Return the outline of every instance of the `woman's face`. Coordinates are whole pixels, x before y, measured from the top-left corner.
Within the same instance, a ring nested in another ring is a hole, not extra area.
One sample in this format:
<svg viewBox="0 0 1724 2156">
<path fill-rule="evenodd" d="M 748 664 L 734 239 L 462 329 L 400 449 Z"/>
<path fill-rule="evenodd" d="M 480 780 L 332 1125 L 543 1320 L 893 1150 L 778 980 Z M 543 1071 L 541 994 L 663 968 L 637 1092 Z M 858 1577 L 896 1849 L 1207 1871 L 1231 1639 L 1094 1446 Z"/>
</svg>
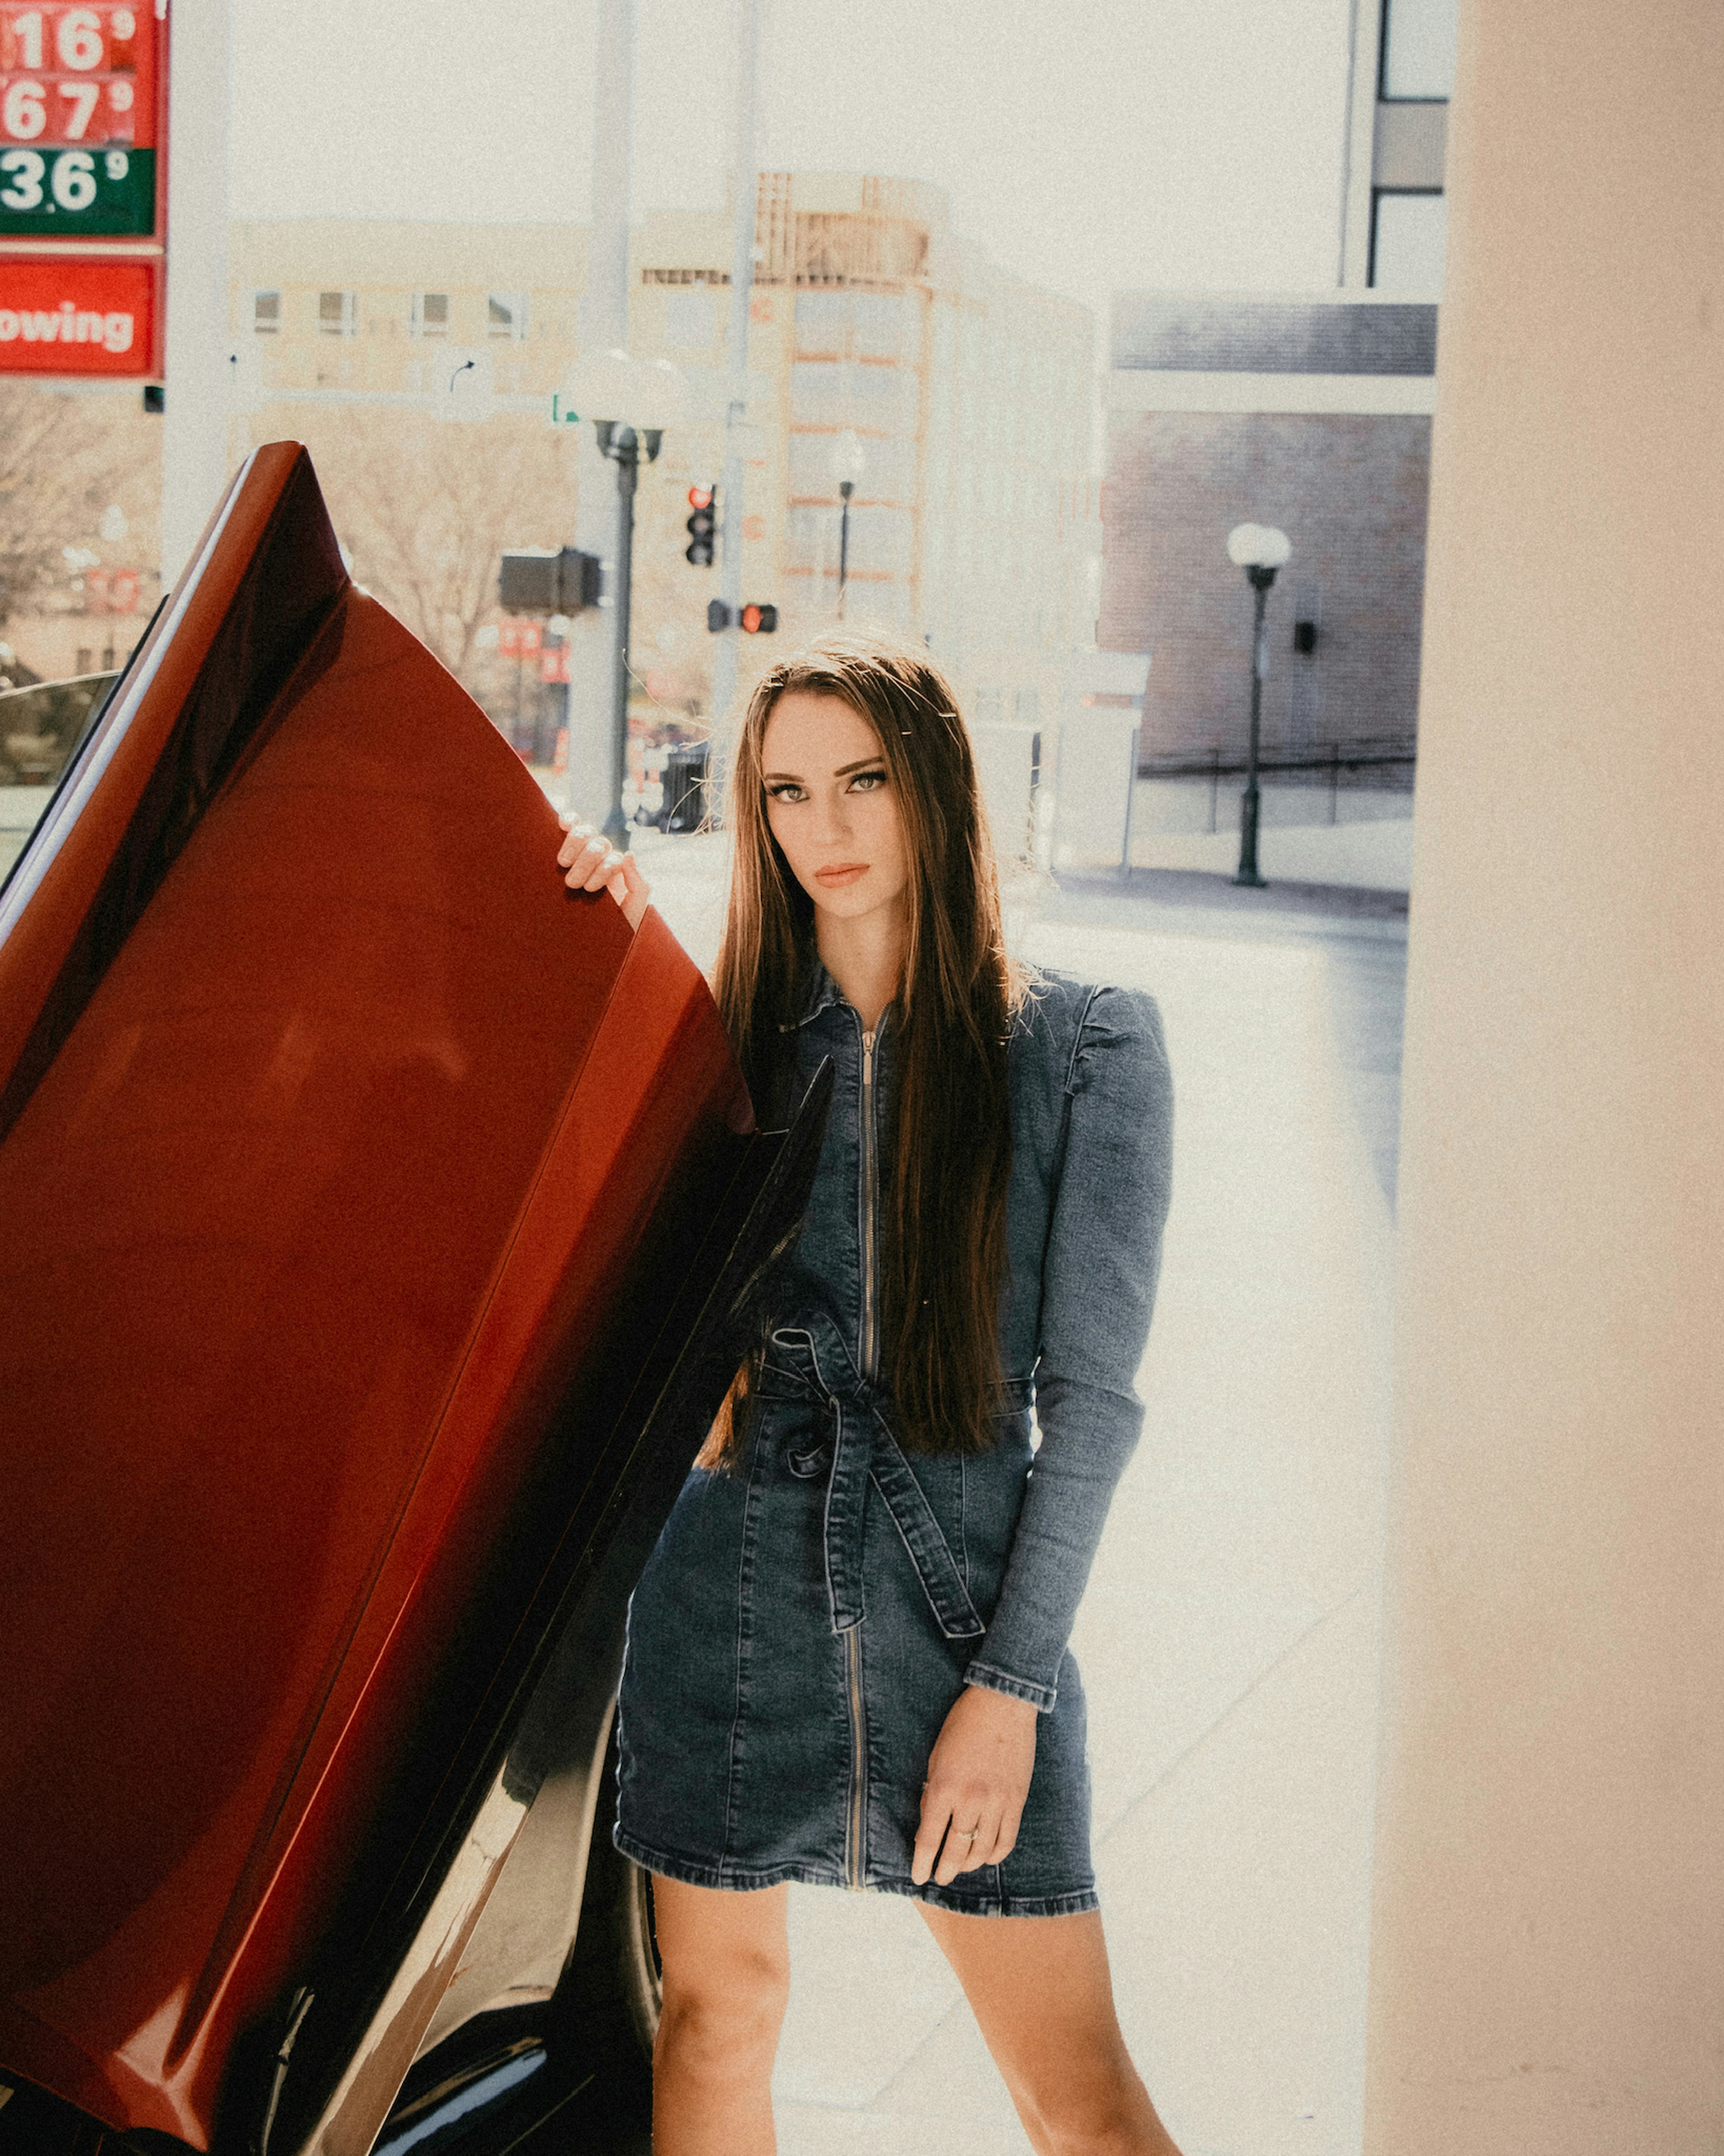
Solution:
<svg viewBox="0 0 1724 2156">
<path fill-rule="evenodd" d="M 880 909 L 900 907 L 909 871 L 899 803 L 873 727 L 852 705 L 835 695 L 792 689 L 779 697 L 767 721 L 762 748 L 767 823 L 799 884 L 821 912 L 836 920 L 854 920 Z"/>
</svg>

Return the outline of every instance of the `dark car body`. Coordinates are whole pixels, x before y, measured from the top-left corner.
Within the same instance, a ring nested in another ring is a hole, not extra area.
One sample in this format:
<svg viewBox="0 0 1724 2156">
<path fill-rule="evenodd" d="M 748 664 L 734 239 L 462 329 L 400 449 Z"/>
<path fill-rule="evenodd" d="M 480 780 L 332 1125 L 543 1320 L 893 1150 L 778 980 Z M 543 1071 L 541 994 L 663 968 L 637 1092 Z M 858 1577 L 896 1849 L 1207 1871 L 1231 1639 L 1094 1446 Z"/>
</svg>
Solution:
<svg viewBox="0 0 1724 2156">
<path fill-rule="evenodd" d="M 761 1134 L 705 983 L 654 912 L 633 935 L 609 896 L 567 892 L 554 866 L 557 819 L 533 781 L 458 683 L 346 572 L 305 451 L 282 443 L 253 455 L 76 752 L 0 896 L 0 2148 L 292 2152 L 479 2145 L 500 2104 L 511 2129 L 579 2085 L 571 1985 L 598 1998 L 576 1947 L 629 1586 L 738 1361 L 766 1267 L 794 1231 L 817 1142 L 818 1098 L 796 1132 Z"/>
</svg>

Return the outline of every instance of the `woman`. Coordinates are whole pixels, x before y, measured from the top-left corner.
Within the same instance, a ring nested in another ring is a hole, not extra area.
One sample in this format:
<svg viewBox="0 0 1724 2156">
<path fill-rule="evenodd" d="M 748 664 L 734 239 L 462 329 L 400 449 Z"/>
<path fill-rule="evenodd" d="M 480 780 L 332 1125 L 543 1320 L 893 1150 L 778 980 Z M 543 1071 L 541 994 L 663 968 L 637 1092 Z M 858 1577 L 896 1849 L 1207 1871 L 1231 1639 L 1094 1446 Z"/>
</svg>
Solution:
<svg viewBox="0 0 1724 2156">
<path fill-rule="evenodd" d="M 1034 2148 L 1177 2156 L 1129 2060 L 1116 2023 L 1090 1863 L 1083 1696 L 1066 1642 L 1106 1512 L 1142 1419 L 1133 1386 L 1149 1322 L 1167 1192 L 1171 1093 L 1155 1006 L 1141 993 L 1026 974 L 1005 956 L 996 877 L 967 736 L 947 686 L 923 654 L 846 636 L 775 665 L 750 699 L 730 787 L 735 863 L 715 992 L 763 1120 L 780 1121 L 828 1056 L 838 1083 L 803 1230 L 777 1284 L 770 1327 L 690 1476 L 632 1601 L 620 1707 L 619 1848 L 653 1872 L 664 2007 L 654 2059 L 654 2146 L 660 2156 L 740 2156 L 774 2148 L 768 2082 L 788 1994 L 787 1881 L 815 1881 L 911 1894 L 959 1978 Z M 576 824 L 558 855 L 573 888 L 607 887 L 636 921 L 648 899 L 638 864 Z"/>
</svg>

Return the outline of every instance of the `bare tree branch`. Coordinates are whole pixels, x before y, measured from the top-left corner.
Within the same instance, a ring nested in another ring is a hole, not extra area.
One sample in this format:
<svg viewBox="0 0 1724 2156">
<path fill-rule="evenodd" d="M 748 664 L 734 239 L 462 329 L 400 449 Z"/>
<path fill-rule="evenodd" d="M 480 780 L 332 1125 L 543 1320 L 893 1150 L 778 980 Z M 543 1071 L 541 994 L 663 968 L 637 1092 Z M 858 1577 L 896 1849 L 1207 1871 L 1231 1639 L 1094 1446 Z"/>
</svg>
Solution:
<svg viewBox="0 0 1724 2156">
<path fill-rule="evenodd" d="M 482 702 L 501 687 L 498 669 L 477 646 L 479 629 L 497 616 L 497 578 L 501 553 L 508 547 L 564 543 L 574 529 L 575 445 L 535 418 L 510 413 L 481 423 L 446 424 L 425 413 L 389 407 L 291 407 L 283 404 L 269 417 L 290 420 L 311 453 L 331 513 L 357 580 L 387 606 Z"/>
<path fill-rule="evenodd" d="M 0 629 L 18 614 L 39 608 L 68 585 L 71 574 L 62 552 L 66 547 L 86 547 L 110 566 L 154 567 L 158 551 L 155 533 L 159 518 L 159 424 L 146 418 L 133 401 L 64 393 L 34 384 L 0 383 Z M 118 551 L 97 537 L 103 509 L 115 502 L 125 509 L 130 526 L 126 541 Z"/>
</svg>

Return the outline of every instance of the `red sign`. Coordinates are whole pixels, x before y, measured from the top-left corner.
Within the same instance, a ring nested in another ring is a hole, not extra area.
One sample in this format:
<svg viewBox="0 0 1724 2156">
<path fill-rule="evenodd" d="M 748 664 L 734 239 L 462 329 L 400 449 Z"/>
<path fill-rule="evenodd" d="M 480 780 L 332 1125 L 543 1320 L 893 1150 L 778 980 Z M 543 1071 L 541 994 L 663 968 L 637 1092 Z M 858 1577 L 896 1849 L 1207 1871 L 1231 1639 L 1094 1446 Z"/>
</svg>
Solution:
<svg viewBox="0 0 1724 2156">
<path fill-rule="evenodd" d="M 152 0 L 131 4 L 54 5 L 36 0 L 0 0 L 0 234 L 59 243 L 90 237 L 146 236 L 157 230 L 157 151 L 162 118 L 161 31 Z"/>
<path fill-rule="evenodd" d="M 41 5 L 25 0 L 6 0 L 0 7 L 0 139 L 52 145 L 90 142 L 153 143 L 154 24 L 150 0 L 141 5 Z"/>
<path fill-rule="evenodd" d="M 0 372 L 135 377 L 151 375 L 155 369 L 156 263 L 85 257 L 70 259 L 21 254 L 0 256 Z"/>
<path fill-rule="evenodd" d="M 536 655 L 541 650 L 542 635 L 541 624 L 534 619 L 508 619 L 500 624 L 498 649 L 501 657 L 519 659 Z"/>
<path fill-rule="evenodd" d="M 85 570 L 83 581 L 90 612 L 122 614 L 136 612 L 141 589 L 140 572 L 132 568 L 122 568 L 110 572 L 99 567 Z"/>
<path fill-rule="evenodd" d="M 545 683 L 567 683 L 570 679 L 570 648 L 567 643 L 556 649 L 541 651 L 541 679 Z"/>
</svg>

